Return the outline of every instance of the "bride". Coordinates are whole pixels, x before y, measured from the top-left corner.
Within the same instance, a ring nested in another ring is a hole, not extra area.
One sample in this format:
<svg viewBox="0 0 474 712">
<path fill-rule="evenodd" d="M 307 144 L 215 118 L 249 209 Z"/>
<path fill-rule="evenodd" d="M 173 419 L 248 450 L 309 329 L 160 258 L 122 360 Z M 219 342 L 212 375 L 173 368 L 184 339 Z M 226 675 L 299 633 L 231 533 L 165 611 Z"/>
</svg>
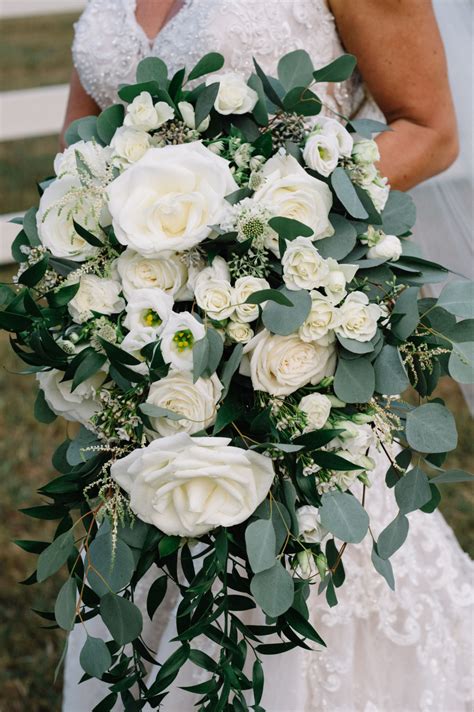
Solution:
<svg viewBox="0 0 474 712">
<path fill-rule="evenodd" d="M 319 92 L 328 108 L 346 116 L 385 117 L 393 130 L 379 136 L 380 169 L 395 189 L 406 190 L 450 166 L 457 154 L 456 126 L 442 43 L 429 0 L 223 0 L 92 0 L 77 24 L 73 52 L 75 66 L 65 124 L 115 103 L 117 86 L 134 80 L 136 64 L 147 55 L 161 56 L 172 73 L 184 64 L 190 67 L 210 49 L 224 54 L 227 69 L 250 73 L 252 55 L 268 74 L 274 74 L 279 56 L 299 47 L 307 50 L 316 66 L 326 65 L 345 50 L 356 55 L 362 75 Z M 269 712 L 410 712 L 419 711 L 460 712 L 470 709 L 470 618 L 472 565 L 439 512 L 426 518 L 420 511 L 410 514 L 410 534 L 407 543 L 394 557 L 397 590 L 393 593 L 371 566 L 369 544 L 349 548 L 343 560 L 349 579 L 340 590 L 340 604 L 331 610 L 314 592 L 309 603 L 313 621 L 328 647 L 310 653 L 299 648 L 284 655 L 266 657 L 266 689 L 261 705 Z M 85 633 L 77 626 L 71 634 L 65 672 L 63 712 L 90 712 L 107 694 L 107 686 L 94 679 L 77 686 L 81 674 L 78 658 Z M 375 529 L 380 532 L 395 515 L 393 495 L 381 485 L 388 465 L 379 453 L 367 505 Z M 161 662 L 172 652 L 174 595 L 162 605 L 160 621 L 145 622 L 144 637 Z M 177 687 L 200 682 L 199 672 L 184 667 L 163 705 L 164 712 L 187 712 L 193 709 L 194 698 Z M 87 624 L 90 635 L 99 624 L 97 619 Z M 210 641 L 203 641 L 201 647 L 213 655 Z M 146 599 L 146 578 L 142 590 L 142 608 Z M 258 624 L 256 612 L 245 614 Z"/>
</svg>

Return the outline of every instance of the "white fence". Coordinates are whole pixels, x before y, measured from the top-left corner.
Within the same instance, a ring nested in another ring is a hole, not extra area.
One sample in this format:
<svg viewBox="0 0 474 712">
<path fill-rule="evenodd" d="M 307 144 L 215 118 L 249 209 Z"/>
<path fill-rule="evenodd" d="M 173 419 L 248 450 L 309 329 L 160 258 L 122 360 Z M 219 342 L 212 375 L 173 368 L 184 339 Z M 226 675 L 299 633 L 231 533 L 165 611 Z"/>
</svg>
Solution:
<svg viewBox="0 0 474 712">
<path fill-rule="evenodd" d="M 15 91 L 0 92 L 0 141 L 7 141 L 59 133 L 62 123 L 66 105 L 68 89 L 67 84 Z M 86 6 L 86 0 L 0 0 L 0 19 L 72 12 L 78 12 Z M 19 230 L 18 225 L 7 223 L 13 215 L 0 215 L 0 264 L 11 262 L 11 244 Z"/>
</svg>

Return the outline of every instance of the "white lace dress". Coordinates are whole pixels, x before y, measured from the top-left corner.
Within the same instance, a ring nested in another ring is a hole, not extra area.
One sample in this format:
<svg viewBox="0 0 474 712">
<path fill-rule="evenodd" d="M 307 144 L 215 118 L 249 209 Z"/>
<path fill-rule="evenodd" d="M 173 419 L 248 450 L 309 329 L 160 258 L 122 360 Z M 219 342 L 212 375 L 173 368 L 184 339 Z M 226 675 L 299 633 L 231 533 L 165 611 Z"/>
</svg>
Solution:
<svg viewBox="0 0 474 712">
<path fill-rule="evenodd" d="M 284 655 L 265 657 L 266 690 L 262 703 L 267 712 L 464 712 L 471 709 L 471 641 L 473 589 L 473 566 L 439 512 L 429 516 L 417 511 L 409 515 L 410 531 L 406 545 L 392 558 L 397 587 L 394 594 L 370 563 L 370 542 L 348 547 L 343 558 L 347 581 L 338 591 L 339 605 L 331 609 L 314 589 L 309 601 L 313 623 L 327 643 L 327 649 L 309 652 L 298 649 Z M 149 54 L 162 57 L 172 73 L 185 63 L 189 70 L 206 51 L 219 51 L 226 57 L 226 67 L 250 74 L 252 55 L 268 73 L 274 73 L 279 56 L 298 47 L 308 50 L 316 66 L 323 66 L 343 52 L 334 21 L 325 0 L 185 0 L 152 43 L 135 19 L 135 0 L 92 0 L 77 24 L 73 52 L 75 64 L 85 89 L 102 108 L 116 101 L 117 85 L 133 81 L 137 62 Z M 78 660 L 85 634 L 78 626 L 71 635 L 65 673 L 63 712 L 89 712 L 106 695 L 106 687 L 94 679 L 77 687 L 81 672 Z M 375 537 L 396 516 L 394 493 L 383 484 L 387 464 L 383 455 L 375 454 L 378 461 L 366 499 Z M 374 117 L 381 114 L 365 91 L 359 77 L 320 92 L 328 105 L 346 115 L 360 113 Z M 151 624 L 144 612 L 145 628 L 144 636 L 162 662 L 172 650 L 175 596 L 170 595 Z M 177 689 L 177 685 L 189 685 L 201 680 L 199 669 L 185 666 L 163 708 L 167 712 L 192 712 L 195 698 Z M 97 618 L 87 623 L 88 633 L 98 635 L 102 627 Z M 145 611 L 146 579 L 138 592 L 138 600 Z M 204 638 L 198 645 L 212 655 L 213 645 Z M 243 613 L 250 622 L 260 622 L 257 612 Z"/>
</svg>

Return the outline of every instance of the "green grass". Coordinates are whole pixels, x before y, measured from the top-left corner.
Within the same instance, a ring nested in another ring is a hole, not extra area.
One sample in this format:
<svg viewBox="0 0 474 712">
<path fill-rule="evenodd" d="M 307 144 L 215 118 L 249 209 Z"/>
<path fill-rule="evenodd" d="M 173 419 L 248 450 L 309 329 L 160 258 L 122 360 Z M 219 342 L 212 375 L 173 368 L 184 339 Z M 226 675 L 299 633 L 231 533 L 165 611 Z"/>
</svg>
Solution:
<svg viewBox="0 0 474 712">
<path fill-rule="evenodd" d="M 69 81 L 72 65 L 70 49 L 73 37 L 73 23 L 77 18 L 77 14 L 68 14 L 6 19 L 0 22 L 0 91 L 23 89 L 40 86 L 64 83 Z"/>
</svg>

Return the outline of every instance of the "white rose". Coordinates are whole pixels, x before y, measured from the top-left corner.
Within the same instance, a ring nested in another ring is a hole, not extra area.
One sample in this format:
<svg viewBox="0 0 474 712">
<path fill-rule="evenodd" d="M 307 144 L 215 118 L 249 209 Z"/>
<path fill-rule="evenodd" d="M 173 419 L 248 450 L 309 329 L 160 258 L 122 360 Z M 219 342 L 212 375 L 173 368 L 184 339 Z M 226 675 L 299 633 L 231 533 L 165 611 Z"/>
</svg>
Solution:
<svg viewBox="0 0 474 712">
<path fill-rule="evenodd" d="M 323 182 L 307 174 L 294 157 L 280 153 L 275 155 L 266 162 L 260 173 L 265 179 L 263 185 L 254 193 L 254 200 L 267 202 L 275 215 L 297 220 L 309 226 L 315 232 L 312 239 L 316 240 L 332 235 L 334 230 L 328 218 L 332 203 L 332 195 L 328 186 Z"/>
<path fill-rule="evenodd" d="M 149 131 L 158 128 L 167 121 L 173 118 L 174 114 L 174 110 L 165 102 L 159 102 L 154 105 L 151 95 L 147 92 L 141 92 L 127 107 L 124 122 L 124 126 L 137 128 L 145 131 Z"/>
<path fill-rule="evenodd" d="M 303 397 L 297 407 L 307 415 L 307 425 L 305 428 L 305 432 L 309 432 L 320 429 L 324 426 L 328 419 L 331 409 L 331 402 L 329 398 L 323 394 L 317 393 L 312 393 Z"/>
<path fill-rule="evenodd" d="M 297 509 L 296 513 L 299 529 L 299 533 L 304 542 L 317 544 L 322 542 L 328 532 L 322 527 L 318 508 L 310 505 L 306 505 Z"/>
<path fill-rule="evenodd" d="M 113 150 L 113 157 L 117 157 L 129 163 L 134 163 L 140 159 L 150 147 L 150 135 L 144 130 L 132 127 L 122 126 L 116 130 L 110 145 Z"/>
<path fill-rule="evenodd" d="M 368 259 L 377 259 L 381 258 L 396 261 L 399 259 L 402 253 L 402 243 L 398 237 L 394 235 L 383 235 L 377 243 L 368 250 L 367 255 Z"/>
<path fill-rule="evenodd" d="M 387 178 L 382 178 L 378 177 L 371 183 L 364 186 L 375 207 L 379 212 L 383 210 L 387 202 L 390 191 L 390 186 L 387 181 Z"/>
<path fill-rule="evenodd" d="M 293 334 L 288 336 L 274 335 L 264 329 L 251 340 L 244 349 L 244 353 L 250 353 L 250 374 L 254 390 L 261 390 L 277 396 L 290 394 L 309 383 L 317 385 L 324 377 L 333 375 L 335 368 L 335 350 L 333 346 L 323 347 L 315 343 L 308 343 L 301 340 L 298 335 Z"/>
<path fill-rule="evenodd" d="M 192 438 L 185 432 L 155 440 L 145 448 L 136 450 L 112 465 L 111 476 L 130 496 L 130 506 L 140 519 L 155 526 L 166 534 L 187 537 L 198 537 L 218 526 L 230 527 L 245 521 L 265 498 L 275 477 L 271 459 L 253 451 L 231 446 L 229 438 L 196 437 Z"/>
<path fill-rule="evenodd" d="M 146 403 L 168 410 L 183 416 L 182 420 L 174 420 L 164 416 L 149 416 L 155 432 L 146 430 L 151 440 L 157 438 L 157 433 L 161 436 L 166 436 L 178 432 L 195 433 L 208 427 L 215 422 L 217 411 L 217 406 L 223 387 L 215 373 L 209 378 L 199 378 L 194 384 L 192 374 L 188 371 L 171 371 L 168 375 L 160 380 L 151 384 Z"/>
<path fill-rule="evenodd" d="M 338 311 L 331 300 L 315 290 L 311 295 L 312 302 L 311 309 L 306 319 L 300 327 L 298 332 L 301 339 L 306 342 L 319 341 L 328 335 L 335 327 L 338 323 Z"/>
<path fill-rule="evenodd" d="M 188 296 L 186 288 L 188 273 L 186 265 L 177 253 L 164 253 L 158 257 L 147 259 L 130 249 L 126 249 L 117 260 L 115 264 L 122 283 L 122 289 L 125 296 L 128 300 L 135 290 L 146 288 L 158 288 L 171 296 L 177 301 Z"/>
<path fill-rule="evenodd" d="M 96 397 L 98 391 L 107 376 L 104 372 L 100 371 L 84 381 L 71 392 L 72 381 L 62 381 L 65 373 L 56 369 L 37 373 L 36 376 L 47 404 L 54 413 L 69 421 L 78 422 L 90 428 L 89 420 L 101 407 Z"/>
<path fill-rule="evenodd" d="M 232 320 L 230 320 L 226 327 L 226 333 L 234 342 L 241 343 L 248 343 L 254 336 L 254 332 L 248 323 L 244 323 Z"/>
<path fill-rule="evenodd" d="M 230 271 L 227 263 L 225 259 L 217 255 L 213 260 L 211 265 L 202 268 L 193 276 L 192 283 L 193 290 L 194 289 L 197 279 L 212 278 L 227 281 L 231 281 Z"/>
<path fill-rule="evenodd" d="M 231 318 L 241 322 L 251 322 L 258 318 L 259 313 L 259 309 L 258 305 L 246 304 L 244 302 L 249 296 L 257 292 L 271 288 L 266 279 L 249 276 L 245 276 L 237 279 L 234 285 L 235 312 Z"/>
<path fill-rule="evenodd" d="M 339 154 L 339 145 L 335 136 L 320 134 L 313 134 L 308 138 L 303 151 L 303 157 L 306 164 L 310 168 L 327 177 L 332 173 L 338 164 Z"/>
<path fill-rule="evenodd" d="M 144 156 L 110 184 L 108 188 L 109 206 L 117 239 L 146 257 L 153 257 L 163 251 L 179 251 L 189 249 L 208 237 L 212 230 L 211 226 L 218 223 L 227 212 L 228 206 L 225 196 L 237 189 L 227 161 L 209 151 L 199 141 L 150 149 Z"/>
<path fill-rule="evenodd" d="M 66 258 L 75 261 L 82 261 L 96 254 L 98 249 L 79 236 L 74 227 L 73 220 L 98 237 L 102 236 L 99 226 L 102 205 L 97 206 L 96 201 L 89 197 L 81 189 L 79 178 L 65 177 L 53 181 L 45 190 L 41 197 L 37 217 L 37 226 L 39 237 L 42 243 L 56 257 Z"/>
<path fill-rule="evenodd" d="M 138 289 L 131 293 L 126 308 L 126 316 L 123 322 L 124 326 L 130 331 L 136 331 L 145 328 L 152 329 L 154 336 L 153 341 L 162 332 L 167 322 L 171 315 L 173 306 L 173 298 L 168 294 L 158 288 L 147 288 L 143 289 Z"/>
<path fill-rule="evenodd" d="M 223 320 L 229 317 L 234 311 L 234 291 L 230 283 L 225 280 L 199 275 L 195 284 L 194 291 L 196 302 L 200 308 L 204 310 L 211 319 L 219 320 Z"/>
<path fill-rule="evenodd" d="M 338 120 L 322 116 L 318 116 L 312 131 L 321 134 L 335 137 L 338 145 L 340 155 L 348 157 L 351 155 L 353 144 L 353 137 L 347 130 Z"/>
<path fill-rule="evenodd" d="M 101 314 L 108 315 L 121 312 L 125 307 L 125 302 L 123 298 L 119 296 L 121 291 L 121 287 L 120 283 L 112 279 L 101 278 L 93 274 L 86 274 L 81 276 L 79 283 L 79 288 L 75 295 L 68 304 L 68 309 L 74 321 L 80 324 L 85 322 L 93 317 L 93 311 Z"/>
<path fill-rule="evenodd" d="M 313 289 L 324 284 L 329 272 L 326 262 L 320 255 L 318 251 L 312 243 L 311 238 L 300 236 L 291 241 L 286 241 L 287 246 L 282 259 L 283 273 L 283 278 L 287 288 L 291 290 Z"/>
<path fill-rule="evenodd" d="M 339 308 L 340 323 L 335 329 L 336 333 L 342 337 L 354 339 L 361 342 L 369 341 L 375 336 L 377 328 L 377 322 L 382 314 L 380 307 L 375 304 L 370 304 L 368 297 L 365 293 L 357 291 L 348 295 L 344 302 Z"/>
<path fill-rule="evenodd" d="M 357 424 L 349 420 L 339 420 L 334 423 L 334 428 L 342 431 L 337 437 L 330 442 L 330 447 L 345 450 L 350 452 L 354 458 L 366 455 L 368 449 L 377 443 L 373 430 L 369 424 Z"/>
<path fill-rule="evenodd" d="M 377 143 L 373 140 L 369 139 L 362 139 L 354 143 L 352 151 L 352 157 L 355 163 L 360 164 L 365 164 L 374 163 L 380 160 L 380 155 Z"/>
<path fill-rule="evenodd" d="M 195 111 L 193 106 L 190 102 L 182 101 L 178 103 L 178 108 L 181 114 L 182 118 L 184 122 L 188 128 L 202 132 L 206 131 L 209 125 L 211 117 L 207 116 L 196 129 L 195 122 Z"/>
<path fill-rule="evenodd" d="M 357 481 L 359 472 L 356 470 L 352 470 L 348 471 L 334 471 L 331 476 L 331 483 L 336 485 L 343 491 L 347 490 Z M 348 459 L 346 451 L 341 451 L 337 453 L 340 457 L 344 457 L 344 459 Z"/>
<path fill-rule="evenodd" d="M 214 105 L 215 110 L 219 113 L 224 115 L 235 114 L 244 114 L 252 111 L 258 100 L 258 94 L 251 88 L 247 85 L 243 76 L 237 73 L 231 72 L 220 74 L 214 74 L 208 77 L 206 81 L 207 86 L 214 83 L 219 82 L 219 90 Z"/>
<path fill-rule="evenodd" d="M 77 178 L 79 177 L 78 164 L 78 159 L 83 163 L 95 178 L 103 178 L 112 154 L 110 147 L 102 147 L 93 140 L 89 141 L 85 141 L 81 140 L 66 148 L 63 152 L 56 155 L 54 162 L 54 168 L 55 174 L 59 177 L 67 176 Z"/>
<path fill-rule="evenodd" d="M 327 258 L 326 262 L 328 269 L 328 273 L 324 285 L 324 289 L 328 297 L 334 304 L 338 304 L 347 294 L 346 285 L 351 282 L 358 270 L 358 266 L 349 264 L 339 264 L 334 258 Z"/>
<path fill-rule="evenodd" d="M 190 312 L 182 312 L 178 313 L 172 313 L 161 335 L 161 349 L 163 358 L 165 362 L 171 364 L 171 367 L 178 370 L 192 370 L 193 366 L 193 359 L 192 350 L 195 342 L 204 338 L 206 331 L 204 326 Z"/>
</svg>

